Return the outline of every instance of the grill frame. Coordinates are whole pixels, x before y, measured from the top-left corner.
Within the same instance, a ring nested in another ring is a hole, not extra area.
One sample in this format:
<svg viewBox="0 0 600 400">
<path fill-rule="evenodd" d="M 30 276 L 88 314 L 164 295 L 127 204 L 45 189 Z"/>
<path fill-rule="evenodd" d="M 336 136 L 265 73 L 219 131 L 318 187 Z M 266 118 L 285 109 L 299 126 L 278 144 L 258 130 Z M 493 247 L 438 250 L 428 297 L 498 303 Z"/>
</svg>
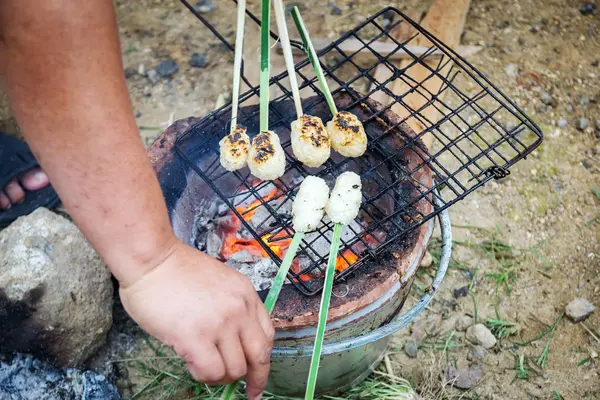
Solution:
<svg viewBox="0 0 600 400">
<path fill-rule="evenodd" d="M 397 104 L 409 107 L 403 100 L 404 96 L 415 91 L 430 100 L 422 107 L 411 111 L 409 118 L 416 118 L 428 127 L 413 137 L 404 134 L 405 146 L 392 153 L 385 146 L 386 136 L 409 130 L 402 120 L 377 137 L 369 137 L 369 152 L 381 156 L 384 163 L 405 181 L 410 180 L 419 169 L 430 168 L 436 177 L 433 187 L 422 189 L 417 181 L 414 186 L 420 195 L 407 200 L 404 210 L 394 210 L 394 214 L 409 219 L 408 227 L 399 227 L 394 223 L 395 232 L 387 232 L 386 241 L 374 246 L 364 243 L 367 250 L 342 272 L 336 273 L 335 282 L 340 281 L 369 261 L 380 262 L 390 255 L 390 247 L 399 240 L 491 180 L 504 178 L 510 173 L 509 168 L 535 150 L 543 140 L 542 130 L 515 104 L 474 67 L 455 52 L 394 7 L 387 7 L 362 22 L 318 53 L 323 70 L 331 85 L 334 97 L 342 92 L 352 97 L 353 102 L 341 110 L 356 107 L 363 107 L 371 114 L 363 124 L 380 123 L 385 113 Z M 258 242 L 269 256 L 279 265 L 282 261 L 269 247 L 268 243 L 292 237 L 291 218 L 281 216 L 278 212 L 283 203 L 274 206 L 279 199 L 290 201 L 299 185 L 280 180 L 253 185 L 247 169 L 230 173 L 219 167 L 218 146 L 205 146 L 213 155 L 213 162 L 201 167 L 194 158 L 193 143 L 205 143 L 209 134 L 213 140 L 227 134 L 231 102 L 206 115 L 175 141 L 175 152 L 198 174 L 241 220 L 244 227 Z M 307 57 L 295 65 L 301 93 L 312 93 L 309 100 L 303 95 L 304 110 L 315 109 L 325 103 Z M 316 277 L 323 275 L 325 255 L 320 255 L 309 267 L 290 273 L 288 277 L 298 290 L 307 295 L 318 294 L 322 287 L 322 279 L 302 280 L 304 274 Z M 270 128 L 289 127 L 290 119 L 281 113 L 278 105 L 293 98 L 284 83 L 287 71 L 271 78 L 270 85 L 282 92 L 270 102 Z M 259 232 L 251 226 L 237 208 L 251 199 L 259 201 L 256 207 L 264 207 L 275 226 Z M 346 159 L 338 163 L 329 160 L 317 176 L 337 175 L 348 162 L 363 163 L 363 177 L 372 175 L 379 166 L 365 165 L 366 159 L 362 157 L 357 159 Z M 242 71 L 242 81 L 251 88 L 240 96 L 239 125 L 256 117 L 244 112 L 243 105 L 259 98 L 259 86 L 251 84 Z M 313 173 L 296 161 L 288 141 L 283 143 L 287 161 L 286 171 L 294 171 L 303 176 Z M 396 156 L 407 148 L 419 154 L 422 161 L 414 168 L 408 171 Z M 417 33 L 405 42 L 396 41 L 390 32 L 402 23 L 410 24 Z M 425 36 L 432 44 L 422 55 L 414 55 L 406 45 L 419 35 Z M 405 72 L 417 63 L 429 69 L 430 75 L 421 82 L 412 81 Z M 376 91 L 383 91 L 394 101 L 379 110 L 367 99 Z M 390 62 L 390 57 L 401 50 L 413 58 L 410 64 L 401 70 Z M 219 32 L 185 0 L 181 0 L 230 50 L 234 49 Z M 233 194 L 224 192 L 216 182 L 225 177 L 238 180 L 240 184 Z M 401 79 L 412 89 L 400 95 L 393 94 L 388 86 L 393 79 Z M 372 44 L 383 39 L 395 46 L 394 51 L 384 56 L 373 49 Z M 350 249 L 377 227 L 369 225 L 370 231 L 354 232 L 355 240 L 342 243 L 342 250 Z M 431 94 L 422 83 L 434 76 L 444 82 L 439 92 Z M 388 67 L 392 75 L 382 82 L 375 80 L 374 71 L 380 64 Z M 266 202 L 262 199 L 266 185 L 276 185 L 281 193 Z M 435 107 L 441 117 L 437 122 L 430 121 L 421 113 L 426 107 Z M 350 54 L 341 48 L 350 40 L 361 43 L 362 48 Z M 435 152 L 428 150 L 420 139 L 427 134 L 433 135 Z M 414 213 L 418 201 L 427 201 L 431 206 L 429 213 Z M 363 94 L 356 88 L 363 77 L 373 89 Z M 434 53 L 440 61 L 434 69 L 425 63 Z M 319 232 L 324 238 L 333 228 L 333 224 L 327 222 Z M 364 68 L 364 56 L 358 53 L 368 51 L 374 60 Z M 301 246 L 299 253 L 313 251 L 306 239 Z M 350 80 L 342 76 L 343 69 L 354 71 Z M 398 201 L 393 184 L 382 191 L 383 195 L 391 190 Z M 362 209 L 373 202 L 374 198 L 364 198 Z M 394 22 L 384 27 L 382 22 L 391 15 Z M 467 79 L 463 84 L 471 90 L 459 89 L 460 79 Z M 248 15 L 260 26 L 260 20 L 247 10 Z M 373 221 L 381 224 L 393 221 L 392 216 L 384 220 Z M 302 49 L 301 43 L 293 41 L 292 46 Z M 208 129 L 214 125 L 222 127 L 220 131 Z M 473 124 L 469 121 L 473 114 L 478 121 Z M 450 100 L 460 102 L 458 106 L 452 105 Z M 434 209 L 433 202 L 443 204 Z M 366 32 L 377 32 L 368 38 Z M 437 193 L 442 190 L 445 201 Z M 334 62 L 325 65 L 326 58 Z"/>
</svg>

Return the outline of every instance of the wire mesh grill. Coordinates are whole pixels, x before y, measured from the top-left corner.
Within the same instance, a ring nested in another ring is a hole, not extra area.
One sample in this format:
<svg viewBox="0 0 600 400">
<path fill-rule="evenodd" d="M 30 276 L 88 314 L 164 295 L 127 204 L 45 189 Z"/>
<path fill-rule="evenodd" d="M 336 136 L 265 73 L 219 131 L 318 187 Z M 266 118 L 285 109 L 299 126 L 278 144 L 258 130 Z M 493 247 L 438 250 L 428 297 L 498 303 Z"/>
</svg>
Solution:
<svg viewBox="0 0 600 400">
<path fill-rule="evenodd" d="M 359 221 L 347 228 L 342 243 L 336 282 L 370 261 L 380 262 L 415 229 L 492 179 L 500 179 L 509 174 L 509 168 L 536 148 L 542 142 L 542 132 L 528 116 L 468 62 L 395 8 L 389 7 L 369 18 L 320 51 L 318 55 L 336 102 L 343 100 L 338 108 L 358 113 L 365 126 L 369 140 L 367 156 L 356 158 L 331 157 L 321 169 L 309 169 L 298 162 L 293 155 L 289 138 L 290 123 L 296 118 L 292 110 L 291 93 L 285 84 L 287 72 L 271 78 L 271 86 L 279 93 L 270 104 L 270 129 L 279 134 L 286 154 L 286 175 L 273 182 L 259 182 L 245 169 L 229 173 L 219 165 L 218 142 L 228 131 L 231 112 L 230 103 L 206 116 L 180 137 L 176 144 L 177 152 L 195 172 L 201 176 L 238 217 L 247 231 L 278 265 L 282 260 L 275 246 L 289 240 L 293 234 L 289 209 L 302 178 L 308 175 L 319 175 L 331 183 L 343 170 L 354 169 L 371 188 L 365 191 Z M 305 238 L 299 250 L 300 263 L 290 270 L 289 279 L 303 293 L 310 295 L 320 292 L 333 225 L 326 221 L 318 230 Z M 307 58 L 295 65 L 305 112 L 313 115 L 321 113 L 324 122 L 332 118 Z M 250 84 L 246 76 L 242 80 L 252 88 L 241 96 L 238 123 L 248 127 L 250 136 L 258 132 L 258 108 L 259 88 Z M 427 188 L 415 177 L 429 168 L 436 180 Z M 394 33 L 403 23 L 415 33 L 403 41 L 396 40 Z M 233 49 L 214 27 L 182 0 L 188 7 L 228 48 Z M 406 121 L 411 120 L 424 128 L 414 136 L 407 135 Z M 388 105 L 377 104 L 369 99 L 382 92 L 392 100 Z M 433 209 L 432 204 L 435 190 L 440 190 L 444 206 Z M 411 72 L 418 64 L 428 72 L 417 80 Z M 426 148 L 421 139 L 427 135 L 434 137 L 431 149 Z M 421 99 L 415 109 L 406 100 L 408 95 Z M 400 136 L 402 140 L 399 146 L 389 146 L 389 140 Z M 419 49 L 409 44 L 424 40 L 428 45 Z M 401 82 L 402 91 L 392 91 L 394 82 Z M 402 118 L 389 118 L 390 111 L 397 111 Z M 386 209 L 386 199 L 392 199 L 394 209 Z M 440 83 L 435 91 L 430 89 L 434 80 Z M 294 41 L 293 45 L 301 50 L 301 44 Z M 405 62 L 398 68 L 400 56 Z M 408 157 L 418 162 L 407 162 Z M 258 19 L 249 13 L 258 24 Z"/>
</svg>

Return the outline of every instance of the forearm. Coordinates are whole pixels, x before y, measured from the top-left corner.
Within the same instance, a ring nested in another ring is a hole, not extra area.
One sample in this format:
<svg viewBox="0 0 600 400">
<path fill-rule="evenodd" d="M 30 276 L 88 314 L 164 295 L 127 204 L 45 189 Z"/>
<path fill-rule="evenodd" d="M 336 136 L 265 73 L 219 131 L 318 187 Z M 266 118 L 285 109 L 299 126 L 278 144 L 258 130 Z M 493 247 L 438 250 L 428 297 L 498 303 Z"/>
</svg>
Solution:
<svg viewBox="0 0 600 400">
<path fill-rule="evenodd" d="M 57 0 L 51 1 L 5 0 L 0 2 L 0 28 L 3 40 L 0 44 L 0 71 L 14 114 L 26 139 L 69 212 L 88 239 L 103 257 L 118 279 L 126 283 L 136 279 L 169 249 L 174 240 L 160 188 L 148 160 L 136 126 L 124 78 L 115 17 L 111 0 Z"/>
</svg>

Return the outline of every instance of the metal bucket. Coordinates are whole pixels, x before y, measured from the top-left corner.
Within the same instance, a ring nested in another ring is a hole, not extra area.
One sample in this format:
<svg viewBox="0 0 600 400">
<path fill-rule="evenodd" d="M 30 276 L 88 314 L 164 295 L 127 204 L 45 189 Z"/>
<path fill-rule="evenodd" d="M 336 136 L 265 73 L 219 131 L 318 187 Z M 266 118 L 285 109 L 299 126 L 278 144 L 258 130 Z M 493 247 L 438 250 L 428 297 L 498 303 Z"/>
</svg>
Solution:
<svg viewBox="0 0 600 400">
<path fill-rule="evenodd" d="M 383 358 L 393 334 L 410 323 L 425 309 L 440 286 L 446 272 L 451 255 L 452 237 L 449 216 L 445 209 L 439 216 L 443 244 L 440 263 L 431 287 L 413 307 L 390 322 L 370 331 L 357 332 L 355 336 L 325 343 L 322 350 L 316 393 L 334 395 L 342 393 L 364 380 L 379 364 Z M 277 337 L 271 359 L 271 370 L 267 390 L 278 395 L 293 397 L 303 397 L 305 392 L 313 348 L 312 344 L 289 347 L 278 346 Z M 406 276 L 406 280 L 411 280 L 418 266 Z M 374 309 L 379 305 L 375 303 L 366 308 Z M 402 296 L 397 287 L 394 296 Z M 386 301 L 383 297 L 380 301 Z M 437 195 L 433 198 L 438 199 Z"/>
</svg>

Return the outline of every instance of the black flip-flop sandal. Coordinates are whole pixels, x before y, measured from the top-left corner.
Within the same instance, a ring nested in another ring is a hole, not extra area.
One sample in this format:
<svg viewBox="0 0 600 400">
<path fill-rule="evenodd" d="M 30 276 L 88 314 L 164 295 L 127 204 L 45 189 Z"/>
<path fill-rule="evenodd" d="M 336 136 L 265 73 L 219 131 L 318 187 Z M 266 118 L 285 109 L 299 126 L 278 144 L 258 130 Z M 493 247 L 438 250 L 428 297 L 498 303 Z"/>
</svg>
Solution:
<svg viewBox="0 0 600 400">
<path fill-rule="evenodd" d="M 31 169 L 40 166 L 26 143 L 18 139 L 0 133 L 0 190 L 6 186 L 12 179 Z M 20 204 L 14 204 L 7 210 L 0 210 L 0 227 L 5 227 L 19 217 L 25 215 L 29 214 L 39 207 L 53 208 L 61 201 L 52 187 L 49 185 L 41 189 L 34 191 L 29 191 L 25 189 L 25 199 Z"/>
</svg>

